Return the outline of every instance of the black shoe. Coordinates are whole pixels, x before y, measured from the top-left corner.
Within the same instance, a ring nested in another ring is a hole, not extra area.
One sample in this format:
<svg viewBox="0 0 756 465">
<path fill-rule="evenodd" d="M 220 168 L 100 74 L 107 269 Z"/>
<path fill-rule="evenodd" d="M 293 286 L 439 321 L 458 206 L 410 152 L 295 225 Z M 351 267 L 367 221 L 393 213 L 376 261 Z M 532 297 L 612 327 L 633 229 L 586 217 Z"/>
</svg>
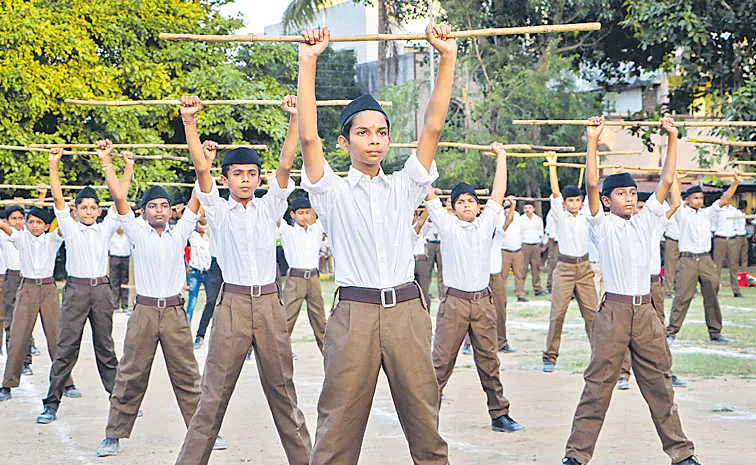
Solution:
<svg viewBox="0 0 756 465">
<path fill-rule="evenodd" d="M 2 387 L 1 389 L 0 387 L 0 402 L 8 400 L 12 398 L 11 391 L 11 389 L 6 387 Z"/>
<path fill-rule="evenodd" d="M 672 375 L 672 383 L 673 387 L 687 387 L 687 383 L 682 380 L 675 375 Z"/>
<path fill-rule="evenodd" d="M 523 297 L 518 297 L 517 300 L 517 302 L 523 303 L 524 302 L 529 302 L 529 300 L 527 298 Z"/>
<path fill-rule="evenodd" d="M 509 344 L 506 344 L 505 346 L 500 349 L 499 348 L 499 352 L 510 353 L 517 352 L 517 349 L 511 348 Z"/>
<path fill-rule="evenodd" d="M 28 364 L 24 364 L 21 374 L 24 375 L 30 376 L 33 375 L 33 371 L 30 365 Z"/>
<path fill-rule="evenodd" d="M 679 462 L 673 462 L 672 465 L 701 465 L 701 464 L 695 456 L 691 456 L 684 460 Z"/>
<path fill-rule="evenodd" d="M 82 396 L 81 392 L 78 389 L 75 385 L 69 385 L 71 386 L 66 386 L 64 389 L 64 396 L 68 398 L 81 398 Z"/>
<path fill-rule="evenodd" d="M 535 293 L 535 296 L 545 296 L 547 295 L 546 292 L 542 291 L 538 291 L 540 292 Z"/>
<path fill-rule="evenodd" d="M 741 298 L 744 296 L 739 292 L 735 293 L 734 292 L 734 297 L 737 298 Z"/>
<path fill-rule="evenodd" d="M 673 297 L 672 293 L 665 293 L 665 299 L 669 299 L 673 298 Z"/>
<path fill-rule="evenodd" d="M 514 420 L 508 415 L 503 415 L 491 420 L 491 430 L 498 432 L 508 432 L 508 433 L 520 431 L 525 429 L 525 427 L 521 425 Z"/>
<path fill-rule="evenodd" d="M 713 338 L 711 338 L 711 342 L 724 343 L 728 343 L 732 342 L 732 339 L 731 339 L 721 335 Z"/>
<path fill-rule="evenodd" d="M 42 413 L 36 417 L 36 423 L 41 424 L 47 424 L 51 423 L 56 420 L 56 409 L 49 406 L 45 406 Z"/>
<path fill-rule="evenodd" d="M 37 345 L 32 345 L 30 351 L 31 355 L 35 356 L 39 356 L 41 352 L 39 350 L 36 346 Z"/>
<path fill-rule="evenodd" d="M 562 465 L 583 465 L 575 459 L 573 458 L 563 458 L 562 463 Z"/>
<path fill-rule="evenodd" d="M 198 336 L 195 338 L 194 345 L 194 349 L 200 349 L 202 346 L 204 342 L 204 337 Z"/>
</svg>

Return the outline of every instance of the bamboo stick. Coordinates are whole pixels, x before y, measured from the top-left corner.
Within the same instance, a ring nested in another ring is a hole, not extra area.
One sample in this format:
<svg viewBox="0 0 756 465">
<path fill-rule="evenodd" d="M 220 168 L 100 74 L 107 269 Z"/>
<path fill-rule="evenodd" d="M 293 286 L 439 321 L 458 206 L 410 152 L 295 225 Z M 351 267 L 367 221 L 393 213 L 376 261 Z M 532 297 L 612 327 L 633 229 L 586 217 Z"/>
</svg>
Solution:
<svg viewBox="0 0 756 465">
<path fill-rule="evenodd" d="M 0 150 L 18 151 L 41 152 L 49 153 L 52 149 L 41 148 L 29 146 L 20 146 L 0 145 Z M 73 151 L 75 152 L 68 151 L 64 151 L 63 155 L 96 155 L 96 152 L 91 152 Z"/>
<path fill-rule="evenodd" d="M 601 29 L 601 23 L 582 23 L 555 25 L 525 26 L 519 27 L 482 29 L 461 31 L 454 31 L 450 34 L 450 38 L 479 37 L 492 36 L 566 32 L 577 31 L 592 31 Z M 181 41 L 230 42 L 305 42 L 301 35 L 283 36 L 245 35 L 221 35 L 161 33 L 159 37 L 164 40 Z M 426 40 L 426 33 L 416 33 L 414 34 L 376 34 L 341 36 L 331 36 L 329 40 L 331 43 L 342 42 L 349 42 L 411 40 Z"/>
<path fill-rule="evenodd" d="M 147 143 L 141 144 L 113 144 L 113 149 L 144 149 L 148 148 L 155 149 L 183 149 L 188 150 L 187 144 L 169 144 Z M 63 144 L 54 144 L 30 144 L 29 147 L 34 148 L 42 148 L 46 149 L 57 148 L 97 148 L 96 144 L 75 144 L 71 143 Z M 244 147 L 256 150 L 267 150 L 269 146 L 258 144 L 219 144 L 217 149 L 232 149 Z"/>
<path fill-rule="evenodd" d="M 756 127 L 756 121 L 675 121 L 675 127 Z M 566 125 L 589 126 L 599 126 L 589 120 L 513 120 L 511 124 L 520 125 Z M 660 121 L 635 121 L 614 120 L 605 122 L 606 126 L 630 127 L 634 126 L 655 127 L 661 127 Z"/>
<path fill-rule="evenodd" d="M 691 137 L 686 139 L 688 142 L 702 144 L 709 144 L 726 146 L 739 147 L 756 147 L 756 141 L 730 141 L 726 140 L 700 137 Z"/>
<path fill-rule="evenodd" d="M 565 146 L 543 146 L 523 144 L 503 144 L 503 148 L 506 150 L 535 150 L 552 151 L 560 153 L 571 152 L 575 152 L 575 147 Z M 439 142 L 437 147 L 444 147 L 464 149 L 486 151 L 491 151 L 491 145 L 470 144 L 457 142 Z M 417 144 L 415 141 L 410 143 L 391 143 L 390 148 L 417 148 Z"/>
<path fill-rule="evenodd" d="M 507 158 L 544 158 L 551 153 L 549 152 L 536 152 L 532 153 L 507 153 Z M 639 156 L 644 154 L 640 151 L 607 151 L 605 152 L 598 152 L 598 156 Z M 587 152 L 576 152 L 565 154 L 562 156 L 576 157 L 587 156 Z M 486 152 L 483 154 L 490 156 L 495 156 L 495 153 L 491 152 Z"/>
<path fill-rule="evenodd" d="M 0 189 L 19 189 L 23 190 L 25 189 L 29 190 L 33 190 L 37 189 L 38 185 L 27 185 L 5 184 L 0 184 Z M 108 189 L 108 187 L 104 185 L 90 186 L 61 185 L 62 190 L 63 189 L 80 190 L 86 187 L 91 187 L 95 189 Z M 45 185 L 45 189 L 50 189 L 50 185 Z"/>
<path fill-rule="evenodd" d="M 489 189 L 475 189 L 476 196 L 477 195 L 489 195 Z M 452 192 L 452 190 L 444 189 L 445 190 L 441 190 L 442 195 L 450 195 Z"/>
<path fill-rule="evenodd" d="M 180 105 L 181 100 L 93 100 L 65 99 L 64 102 L 69 104 L 93 106 L 139 106 Z M 281 100 L 201 100 L 202 105 L 246 105 L 269 106 L 280 106 L 284 102 Z M 331 106 L 347 106 L 352 100 L 317 100 L 315 105 L 324 107 Z M 379 101 L 380 105 L 386 107 L 392 107 L 392 101 Z"/>
<path fill-rule="evenodd" d="M 734 161 L 730 163 L 741 165 L 756 165 L 756 160 L 751 160 L 749 161 Z"/>
</svg>

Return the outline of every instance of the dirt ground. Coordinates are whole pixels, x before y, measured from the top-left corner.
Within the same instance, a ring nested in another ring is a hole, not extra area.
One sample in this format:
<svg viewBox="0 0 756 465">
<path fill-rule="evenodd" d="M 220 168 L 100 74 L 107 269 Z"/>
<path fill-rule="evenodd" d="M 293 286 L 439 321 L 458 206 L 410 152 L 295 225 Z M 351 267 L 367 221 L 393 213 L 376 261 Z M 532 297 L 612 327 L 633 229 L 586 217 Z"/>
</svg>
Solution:
<svg viewBox="0 0 756 465">
<path fill-rule="evenodd" d="M 174 464 L 185 431 L 160 353 L 156 358 L 143 407 L 145 415 L 138 420 L 131 439 L 122 441 L 120 456 L 100 459 L 94 453 L 103 437 L 109 402 L 97 375 L 89 330 L 85 334 L 81 355 L 73 376 L 84 396 L 80 399 L 64 399 L 55 423 L 43 426 L 34 423 L 47 389 L 49 366 L 40 325 L 35 333 L 42 355 L 34 358 L 34 376 L 24 376 L 20 388 L 13 390 L 13 399 L 0 405 L 0 465 L 85 464 Z M 519 352 L 501 355 L 504 391 L 512 403 L 511 415 L 528 429 L 515 435 L 490 431 L 484 396 L 470 356 L 460 355 L 441 412 L 441 432 L 449 444 L 451 462 L 457 464 L 560 464 L 574 411 L 582 388 L 582 378 L 577 370 L 558 370 L 551 375 L 540 372 L 540 353 L 548 325 L 533 325 L 531 320 L 518 320 L 515 310 L 511 320 L 511 343 Z M 706 465 L 737 465 L 756 462 L 756 375 L 708 378 L 685 377 L 690 387 L 677 390 L 677 400 L 686 433 L 695 443 L 699 459 Z M 217 465 L 249 463 L 271 465 L 287 463 L 264 398 L 254 362 L 246 363 L 221 431 L 230 448 L 213 453 L 210 463 Z M 615 392 L 592 464 L 601 465 L 640 464 L 668 464 L 644 402 L 633 379 L 631 391 Z M 385 378 L 381 376 L 362 450 L 361 465 L 387 465 L 411 463 Z M 302 313 L 295 329 L 293 349 L 299 357 L 295 362 L 295 384 L 311 435 L 315 433 L 317 401 L 323 377 L 322 358 L 311 336 L 307 318 Z M 116 314 L 113 333 L 120 355 L 128 315 Z M 203 368 L 207 346 L 195 353 Z M 197 308 L 194 325 L 198 323 L 201 306 Z M 4 357 L 0 357 L 0 368 L 4 368 Z"/>
</svg>

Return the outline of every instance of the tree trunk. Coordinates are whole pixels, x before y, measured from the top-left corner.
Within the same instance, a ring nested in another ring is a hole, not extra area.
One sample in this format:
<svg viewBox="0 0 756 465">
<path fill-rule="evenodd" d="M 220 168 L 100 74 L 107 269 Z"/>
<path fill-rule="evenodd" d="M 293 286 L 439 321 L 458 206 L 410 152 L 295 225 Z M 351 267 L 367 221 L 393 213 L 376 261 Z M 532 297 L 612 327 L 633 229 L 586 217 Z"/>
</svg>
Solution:
<svg viewBox="0 0 756 465">
<path fill-rule="evenodd" d="M 378 89 L 380 90 L 386 85 L 386 62 L 388 46 L 388 41 L 378 41 L 378 60 L 377 67 Z M 386 0 L 378 0 L 378 33 L 388 33 L 389 25 L 388 13 L 386 7 Z"/>
</svg>

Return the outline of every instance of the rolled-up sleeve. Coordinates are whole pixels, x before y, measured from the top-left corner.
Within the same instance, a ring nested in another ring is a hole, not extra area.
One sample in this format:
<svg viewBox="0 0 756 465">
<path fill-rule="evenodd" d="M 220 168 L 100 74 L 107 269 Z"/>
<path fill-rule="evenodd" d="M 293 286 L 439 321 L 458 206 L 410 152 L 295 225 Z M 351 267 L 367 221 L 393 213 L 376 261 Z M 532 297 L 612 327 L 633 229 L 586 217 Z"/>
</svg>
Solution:
<svg viewBox="0 0 756 465">
<path fill-rule="evenodd" d="M 188 208 L 186 208 L 183 213 L 176 225 L 179 233 L 179 236 L 183 238 L 183 241 L 186 241 L 194 230 L 196 225 L 199 218 L 199 215 Z"/>
<path fill-rule="evenodd" d="M 288 208 L 288 204 L 287 200 L 289 195 L 294 191 L 295 187 L 293 180 L 289 177 L 286 184 L 288 185 L 283 188 L 279 186 L 277 178 L 273 177 L 271 180 L 267 194 L 261 198 L 261 202 L 265 207 L 268 213 L 269 217 L 277 221 L 278 219 L 282 218 Z"/>
<path fill-rule="evenodd" d="M 443 206 L 439 198 L 424 202 L 428 211 L 430 219 L 438 230 L 440 235 L 448 234 L 448 229 L 452 219 Z"/>
<path fill-rule="evenodd" d="M 225 200 L 220 197 L 218 186 L 214 184 L 213 185 L 209 193 L 202 193 L 199 186 L 199 180 L 195 184 L 194 190 L 200 203 L 204 208 L 207 221 L 211 228 L 216 228 L 224 221 L 225 205 Z"/>
<path fill-rule="evenodd" d="M 421 186 L 426 187 L 434 182 L 439 176 L 435 160 L 433 161 L 429 171 L 424 167 L 417 157 L 416 151 L 413 151 L 406 161 L 402 170 L 412 181 Z"/>
<path fill-rule="evenodd" d="M 71 228 L 75 227 L 76 223 L 71 216 L 70 211 L 70 207 L 64 203 L 64 207 L 60 209 L 53 207 L 54 214 L 58 221 L 58 226 L 61 232 L 64 237 L 71 234 Z"/>
<path fill-rule="evenodd" d="M 125 234 L 132 244 L 137 244 L 146 230 L 144 226 L 139 224 L 133 211 L 129 209 L 129 212 L 124 215 L 118 214 L 118 218 Z"/>
<path fill-rule="evenodd" d="M 327 160 L 324 164 L 323 175 L 320 180 L 315 183 L 311 182 L 309 177 L 306 171 L 306 167 L 303 167 L 301 173 L 301 186 L 309 193 L 315 195 L 320 195 L 326 193 L 330 187 L 332 187 L 337 177 L 334 173 Z"/>
<path fill-rule="evenodd" d="M 489 230 L 493 233 L 495 229 L 500 222 L 501 217 L 504 210 L 502 205 L 492 200 L 488 200 L 485 209 L 479 218 L 482 220 L 482 227 L 483 227 Z"/>
<path fill-rule="evenodd" d="M 336 198 L 338 194 L 344 187 L 347 181 L 334 174 L 333 170 L 326 160 L 323 175 L 319 181 L 315 183 L 311 182 L 304 167 L 302 170 L 301 184 L 305 191 L 310 194 L 310 200 L 315 211 L 319 216 L 324 218 L 328 216 L 333 207 Z"/>
</svg>

